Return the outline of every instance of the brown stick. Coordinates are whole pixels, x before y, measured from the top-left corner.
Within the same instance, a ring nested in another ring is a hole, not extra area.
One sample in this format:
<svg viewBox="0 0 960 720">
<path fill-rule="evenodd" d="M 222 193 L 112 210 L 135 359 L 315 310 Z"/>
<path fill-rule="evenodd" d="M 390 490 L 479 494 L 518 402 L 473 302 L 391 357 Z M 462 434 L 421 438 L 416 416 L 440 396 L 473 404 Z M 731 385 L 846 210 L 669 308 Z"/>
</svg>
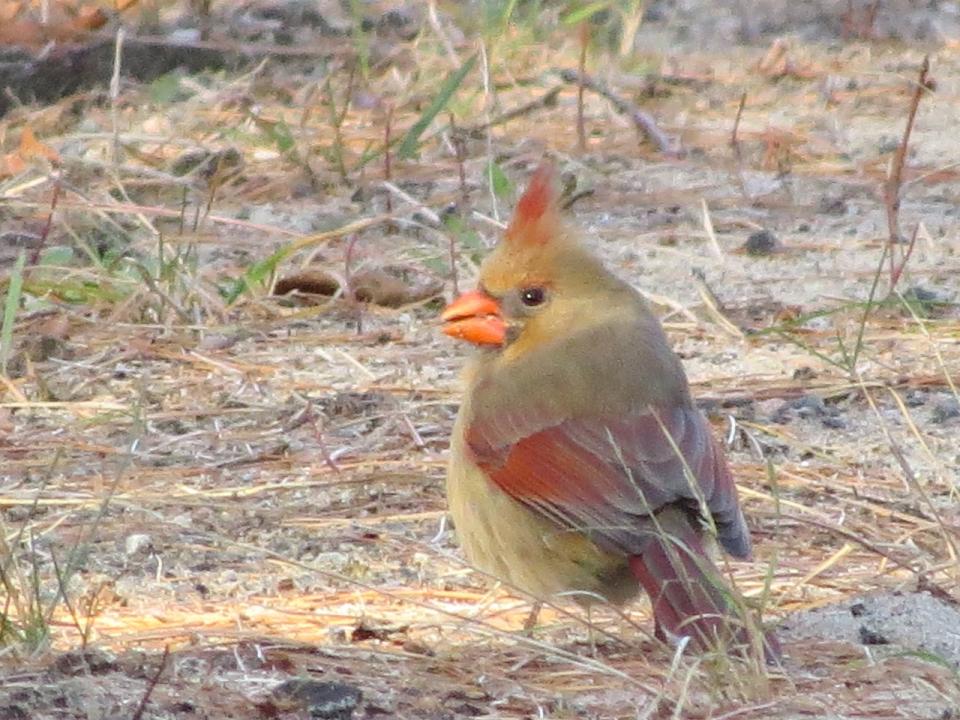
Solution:
<svg viewBox="0 0 960 720">
<path fill-rule="evenodd" d="M 58 170 L 55 175 L 52 196 L 49 211 L 38 241 L 29 258 L 29 265 L 33 266 L 39 263 L 41 253 L 48 239 L 61 190 L 62 180 L 61 172 Z"/>
<path fill-rule="evenodd" d="M 896 267 L 894 248 L 901 240 L 899 225 L 900 196 L 904 168 L 909 142 L 921 97 L 926 90 L 931 89 L 930 81 L 928 77 L 929 67 L 929 56 L 925 56 L 920 70 L 919 77 L 910 105 L 908 117 L 902 140 L 895 154 L 890 174 L 884 186 L 884 200 L 887 218 L 890 248 L 890 275 L 891 287 L 899 276 Z M 901 264 L 905 264 L 905 256 Z"/>
<path fill-rule="evenodd" d="M 363 305 L 357 296 L 356 289 L 353 280 L 353 262 L 355 249 L 358 238 L 358 234 L 353 234 L 348 238 L 344 261 L 344 292 L 345 298 L 349 304 L 353 306 L 355 311 L 357 326 L 357 335 L 362 334 L 363 330 Z"/>
<path fill-rule="evenodd" d="M 585 71 L 587 50 L 589 39 L 589 25 L 585 22 L 580 25 L 580 48 L 578 82 L 577 107 L 577 119 L 578 147 L 581 152 L 585 152 L 587 147 L 586 138 L 584 112 L 584 87 L 586 75 Z"/>
<path fill-rule="evenodd" d="M 157 673 L 149 681 L 145 692 L 136 710 L 130 720 L 141 720 L 146 709 L 146 706 L 164 671 L 165 671 L 170 651 L 169 645 L 166 645 L 161 657 L 160 664 Z"/>
<path fill-rule="evenodd" d="M 315 414 L 311 403 L 308 407 L 313 423 L 314 436 L 316 440 L 325 464 L 334 472 L 338 474 L 341 473 L 341 469 L 336 463 L 333 457 L 329 451 L 324 440 L 323 425 L 323 418 Z"/>
<path fill-rule="evenodd" d="M 391 137 L 393 110 L 393 106 L 390 102 L 386 108 L 384 135 L 384 179 L 387 183 L 392 181 L 391 153 Z M 393 214 L 392 195 L 388 192 L 386 195 L 386 209 L 388 214 Z"/>
<path fill-rule="evenodd" d="M 617 95 L 598 81 L 584 73 L 569 69 L 559 70 L 559 75 L 563 81 L 572 84 L 582 84 L 584 88 L 596 93 L 611 102 L 617 112 L 628 116 L 636 128 L 662 152 L 669 155 L 677 156 L 682 154 L 675 139 L 668 136 L 659 128 L 653 116 L 637 107 L 632 103 Z"/>
<path fill-rule="evenodd" d="M 730 145 L 735 148 L 739 147 L 738 131 L 743 111 L 744 110 L 747 97 L 746 91 L 744 91 L 741 96 L 731 135 Z"/>
<path fill-rule="evenodd" d="M 451 280 L 453 292 L 455 297 L 460 294 L 459 288 L 457 263 L 458 255 L 454 233 L 447 231 Z"/>
<path fill-rule="evenodd" d="M 879 10 L 880 0 L 875 0 L 867 10 L 865 16 L 865 39 L 874 39 L 876 34 L 875 31 L 876 18 Z"/>
<path fill-rule="evenodd" d="M 920 227 L 919 222 L 913 232 L 907 248 L 901 260 L 892 271 L 891 275 L 890 292 L 892 294 L 912 254 L 915 247 Z"/>
<path fill-rule="evenodd" d="M 469 207 L 469 193 L 466 180 L 465 162 L 466 158 L 466 145 L 464 137 L 462 133 L 456 125 L 454 115 L 450 113 L 449 120 L 451 131 L 451 140 L 455 153 L 458 169 L 459 185 L 461 198 L 460 201 L 460 209 L 465 215 Z"/>
<path fill-rule="evenodd" d="M 746 90 L 741 95 L 731 135 L 730 143 L 736 163 L 736 169 L 739 189 L 744 199 L 749 202 L 751 199 L 748 191 L 744 173 L 742 151 L 739 141 L 738 133 L 741 120 L 747 97 Z"/>
<path fill-rule="evenodd" d="M 523 105 L 505 112 L 488 122 L 463 129 L 464 133 L 472 138 L 482 138 L 486 130 L 506 123 L 517 118 L 530 114 L 539 110 L 554 107 L 562 86 L 558 85 L 550 90 L 541 97 Z"/>
<path fill-rule="evenodd" d="M 325 80 L 325 87 L 329 105 L 329 117 L 334 136 L 333 140 L 334 144 L 333 151 L 336 168 L 343 184 L 347 184 L 349 180 L 344 158 L 343 151 L 342 124 L 345 120 L 352 101 L 353 90 L 357 72 L 357 62 L 351 62 L 348 76 L 347 87 L 343 102 L 343 106 L 338 113 L 330 74 Z"/>
</svg>

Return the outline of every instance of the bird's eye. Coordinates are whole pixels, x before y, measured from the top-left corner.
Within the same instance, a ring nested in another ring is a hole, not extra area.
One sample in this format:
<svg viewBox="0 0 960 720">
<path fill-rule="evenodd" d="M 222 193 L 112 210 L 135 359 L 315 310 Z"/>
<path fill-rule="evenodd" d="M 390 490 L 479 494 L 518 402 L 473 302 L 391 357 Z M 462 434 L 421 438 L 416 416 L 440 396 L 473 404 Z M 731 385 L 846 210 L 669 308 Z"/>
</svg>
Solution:
<svg viewBox="0 0 960 720">
<path fill-rule="evenodd" d="M 538 287 L 523 288 L 520 293 L 520 297 L 523 304 L 528 307 L 535 307 L 541 305 L 546 298 L 544 288 Z"/>
</svg>

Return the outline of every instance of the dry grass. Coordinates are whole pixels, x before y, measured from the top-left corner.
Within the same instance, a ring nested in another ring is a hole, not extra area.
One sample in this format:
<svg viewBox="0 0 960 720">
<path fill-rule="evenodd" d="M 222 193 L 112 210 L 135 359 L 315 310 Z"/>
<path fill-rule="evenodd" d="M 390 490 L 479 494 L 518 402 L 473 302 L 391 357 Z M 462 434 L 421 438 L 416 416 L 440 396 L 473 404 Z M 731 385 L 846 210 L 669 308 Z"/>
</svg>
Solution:
<svg viewBox="0 0 960 720">
<path fill-rule="evenodd" d="M 412 40 L 390 46 L 403 56 L 363 77 L 347 72 L 348 56 L 328 58 L 327 73 L 303 78 L 304 66 L 266 63 L 249 72 L 182 77 L 172 99 L 157 87 L 126 86 L 104 106 L 72 98 L 50 107 L 21 107 L 0 120 L 4 148 L 27 125 L 63 159 L 58 169 L 38 164 L 0 182 L 0 231 L 40 234 L 57 182 L 60 196 L 40 263 L 26 269 L 10 364 L 0 392 L 0 513 L 4 570 L 24 598 L 36 587 L 48 616 L 49 644 L 13 642 L 0 650 L 12 684 L 37 685 L 51 657 L 84 644 L 118 651 L 173 648 L 172 663 L 197 663 L 210 712 L 231 697 L 261 698 L 278 677 L 313 672 L 361 685 L 370 704 L 398 716 L 789 717 L 892 717 L 911 702 L 918 718 L 958 707 L 956 673 L 913 657 L 877 661 L 861 647 L 794 642 L 783 670 L 750 673 L 714 658 L 679 660 L 650 640 L 646 605 L 592 615 L 599 655 L 590 656 L 584 616 L 569 607 L 546 607 L 531 636 L 520 631 L 531 604 L 466 568 L 443 521 L 442 477 L 462 358 L 436 331 L 434 300 L 390 310 L 349 298 L 349 277 L 359 269 L 399 264 L 428 279 L 469 281 L 510 207 L 489 166 L 518 183 L 546 148 L 594 192 L 574 205 L 607 259 L 658 301 L 674 344 L 686 359 L 696 395 L 715 411 L 717 434 L 726 434 L 757 549 L 756 561 L 728 566 L 738 588 L 774 619 L 875 591 L 924 587 L 958 597 L 957 421 L 913 403 L 917 397 L 958 397 L 960 322 L 954 293 L 940 306 L 891 302 L 864 307 L 885 242 L 881 189 L 888 157 L 875 151 L 878 137 L 898 137 L 919 52 L 793 47 L 802 75 L 777 82 L 755 70 L 763 50 L 688 51 L 664 65 L 650 109 L 692 154 L 666 159 L 602 98 L 586 93 L 587 153 L 577 153 L 576 88 L 552 72 L 577 64 L 578 34 L 560 25 L 536 45 L 527 26 L 450 48 L 460 63 L 477 50 L 479 61 L 449 103 L 466 151 L 462 166 L 470 199 L 457 226 L 430 221 L 463 196 L 457 154 L 445 112 L 427 127 L 418 159 L 392 158 L 393 193 L 381 183 L 384 104 L 391 105 L 394 139 L 413 127 L 453 64 L 446 47 L 459 17 L 442 15 Z M 960 235 L 940 197 L 956 198 L 956 176 L 943 137 L 960 113 L 956 84 L 948 80 L 919 110 L 900 221 L 939 229 L 920 240 L 899 288 L 951 287 Z M 312 305 L 269 296 L 274 277 L 309 264 L 346 279 L 347 293 Z M 781 424 L 770 419 L 782 402 L 814 395 L 838 410 L 844 422 L 827 428 L 816 416 Z M 736 253 L 743 237 L 760 227 L 775 227 L 785 251 L 761 260 Z M 171 170 L 186 152 L 218 153 L 236 151 L 214 171 L 181 176 Z M 333 129 L 324 86 L 341 104 L 350 84 L 378 101 L 353 103 Z M 172 703 L 186 680 L 179 670 L 159 682 L 150 704 Z M 947 52 L 933 58 L 933 75 L 954 78 L 957 60 Z M 743 92 L 748 98 L 738 123 L 739 162 L 727 143 Z M 607 82 L 628 97 L 632 78 L 610 65 Z M 838 197 L 852 210 L 837 218 L 818 201 Z M 553 91 L 557 104 L 510 113 Z M 687 274 L 691 264 L 709 269 L 702 286 Z M 118 684 L 115 694 L 139 697 L 144 687 Z"/>
</svg>

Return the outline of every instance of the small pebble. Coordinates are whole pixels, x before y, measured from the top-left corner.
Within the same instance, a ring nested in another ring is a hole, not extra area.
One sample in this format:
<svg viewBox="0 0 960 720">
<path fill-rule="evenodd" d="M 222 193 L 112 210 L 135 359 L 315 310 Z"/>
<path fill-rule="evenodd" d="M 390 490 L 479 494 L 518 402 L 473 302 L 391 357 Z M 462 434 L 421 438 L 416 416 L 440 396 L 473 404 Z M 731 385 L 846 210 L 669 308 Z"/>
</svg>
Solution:
<svg viewBox="0 0 960 720">
<path fill-rule="evenodd" d="M 845 429 L 847 426 L 847 422 L 842 418 L 836 415 L 829 415 L 821 419 L 821 424 L 825 427 L 832 429 Z"/>
<path fill-rule="evenodd" d="M 927 400 L 927 394 L 920 390 L 909 390 L 906 394 L 904 400 L 907 406 L 912 408 L 921 406 L 925 404 Z"/>
<path fill-rule="evenodd" d="M 126 555 L 131 556 L 152 551 L 152 537 L 147 534 L 131 534 L 125 538 L 124 547 Z"/>
<path fill-rule="evenodd" d="M 824 196 L 820 200 L 818 204 L 818 214 L 823 214 L 827 215 L 840 216 L 845 215 L 847 211 L 847 204 L 844 198 Z"/>
<path fill-rule="evenodd" d="M 743 247 L 747 254 L 751 256 L 765 256 L 779 251 L 781 248 L 780 242 L 771 231 L 765 229 L 753 233 L 747 239 Z"/>
<path fill-rule="evenodd" d="M 931 422 L 938 424 L 942 424 L 953 418 L 960 416 L 960 404 L 954 397 L 945 397 L 937 400 L 931 414 Z"/>
<path fill-rule="evenodd" d="M 307 711 L 309 717 L 324 720 L 349 720 L 362 697 L 362 692 L 357 688 L 349 684 L 336 682 L 322 682 L 309 679 L 296 678 L 286 681 L 273 690 L 273 698 L 283 706 L 296 705 Z"/>
<path fill-rule="evenodd" d="M 859 635 L 861 643 L 865 645 L 887 645 L 890 641 L 883 635 L 862 625 L 859 629 Z"/>
</svg>

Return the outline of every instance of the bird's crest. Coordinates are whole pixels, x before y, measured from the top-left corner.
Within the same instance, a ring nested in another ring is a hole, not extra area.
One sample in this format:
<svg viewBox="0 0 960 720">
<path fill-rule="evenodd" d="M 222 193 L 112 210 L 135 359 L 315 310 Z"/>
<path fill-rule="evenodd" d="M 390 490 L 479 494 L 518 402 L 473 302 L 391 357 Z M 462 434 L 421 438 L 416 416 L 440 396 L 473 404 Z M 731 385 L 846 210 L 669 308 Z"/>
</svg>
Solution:
<svg viewBox="0 0 960 720">
<path fill-rule="evenodd" d="M 545 158 L 533 175 L 529 184 L 517 204 L 514 215 L 505 234 L 505 241 L 510 244 L 525 245 L 542 245 L 547 243 L 556 232 L 559 219 L 557 204 L 558 194 L 553 163 Z"/>
</svg>

